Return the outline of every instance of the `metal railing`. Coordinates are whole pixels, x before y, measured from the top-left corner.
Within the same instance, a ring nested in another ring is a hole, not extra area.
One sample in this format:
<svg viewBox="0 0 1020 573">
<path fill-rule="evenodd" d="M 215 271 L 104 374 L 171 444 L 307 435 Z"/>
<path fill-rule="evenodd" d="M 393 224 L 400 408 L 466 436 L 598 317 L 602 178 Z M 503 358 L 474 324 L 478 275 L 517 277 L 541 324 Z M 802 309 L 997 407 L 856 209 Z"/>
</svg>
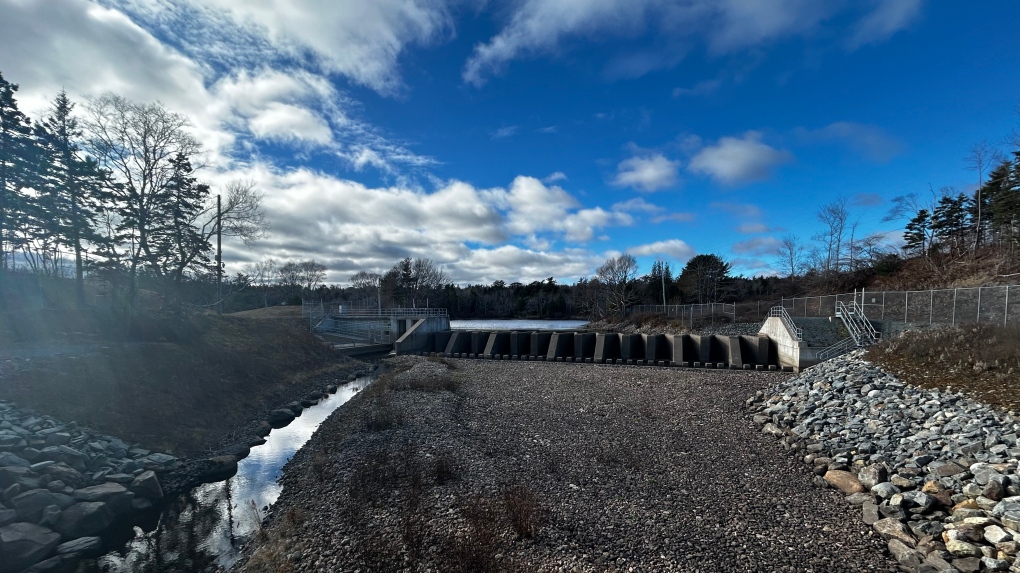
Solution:
<svg viewBox="0 0 1020 573">
<path fill-rule="evenodd" d="M 797 341 L 803 341 L 803 330 L 794 323 L 791 316 L 787 312 L 785 308 L 781 306 L 777 306 L 770 309 L 769 313 L 769 317 L 775 317 L 780 318 L 791 334 L 795 335 Z"/>
<path fill-rule="evenodd" d="M 390 308 L 386 309 L 364 308 L 353 308 L 342 305 L 337 305 L 331 308 L 331 314 L 344 317 L 372 317 L 405 318 L 445 317 L 449 314 L 447 308 L 437 308 L 433 307 L 425 308 Z"/>
<path fill-rule="evenodd" d="M 853 338 L 848 337 L 818 352 L 816 356 L 818 359 L 824 361 L 844 354 L 859 347 L 858 343 Z"/>
<path fill-rule="evenodd" d="M 721 316 L 729 318 L 731 322 L 735 321 L 735 305 L 731 303 L 706 303 L 702 304 L 672 305 L 636 305 L 627 307 L 626 314 L 654 314 L 686 320 L 696 318 Z"/>
</svg>

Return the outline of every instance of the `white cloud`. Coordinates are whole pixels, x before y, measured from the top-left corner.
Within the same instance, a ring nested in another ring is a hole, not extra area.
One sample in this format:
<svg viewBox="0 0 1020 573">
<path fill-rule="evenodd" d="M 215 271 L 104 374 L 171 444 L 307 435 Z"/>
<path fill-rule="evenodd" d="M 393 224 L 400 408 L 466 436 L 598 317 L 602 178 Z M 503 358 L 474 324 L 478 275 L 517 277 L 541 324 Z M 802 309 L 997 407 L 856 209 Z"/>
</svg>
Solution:
<svg viewBox="0 0 1020 573">
<path fill-rule="evenodd" d="M 575 198 L 558 186 L 547 186 L 537 179 L 532 177 L 520 176 L 514 179 L 508 192 L 494 193 L 493 197 L 501 207 L 507 211 L 507 227 L 513 235 L 526 235 L 544 231 L 553 231 L 563 233 L 568 240 L 582 242 L 590 240 L 598 229 L 610 226 L 631 225 L 634 219 L 624 211 L 616 210 L 607 211 L 599 207 L 588 209 L 578 209 L 580 205 Z"/>
<path fill-rule="evenodd" d="M 676 239 L 671 239 L 638 246 L 627 249 L 627 253 L 638 256 L 646 256 L 663 255 L 681 262 L 685 262 L 696 254 L 695 250 L 682 240 Z"/>
<path fill-rule="evenodd" d="M 324 0 L 190 0 L 199 10 L 215 10 L 246 31 L 260 35 L 281 53 L 299 60 L 309 56 L 323 72 L 341 74 L 382 94 L 394 94 L 403 87 L 397 64 L 400 56 L 409 45 L 428 46 L 452 35 L 452 20 L 445 4 L 429 0 L 369 0 L 337 2 Z"/>
<path fill-rule="evenodd" d="M 738 226 L 737 231 L 742 234 L 756 234 L 767 233 L 779 230 L 780 229 L 774 229 L 763 223 L 757 222 L 745 223 Z"/>
<path fill-rule="evenodd" d="M 622 45 L 607 63 L 606 76 L 610 78 L 637 77 L 655 70 L 675 67 L 695 44 L 704 43 L 710 52 L 717 55 L 750 49 L 791 36 L 815 34 L 823 25 L 843 11 L 856 9 L 853 3 L 818 2 L 814 0 L 688 0 L 681 2 L 662 0 L 520 0 L 509 14 L 501 30 L 487 41 L 477 45 L 462 70 L 463 81 L 479 87 L 515 59 L 557 54 L 569 48 L 571 39 L 617 41 Z M 851 46 L 884 39 L 908 23 L 918 9 L 893 7 L 900 0 L 888 0 L 862 20 L 853 22 Z M 635 51 L 625 41 L 638 36 L 654 39 L 654 48 Z M 903 4 L 914 5 L 919 0 L 903 0 Z"/>
<path fill-rule="evenodd" d="M 694 213 L 686 212 L 678 212 L 674 213 L 666 214 L 654 217 L 650 220 L 654 223 L 660 223 L 669 221 L 672 222 L 690 222 L 695 220 L 696 216 Z"/>
<path fill-rule="evenodd" d="M 903 151 L 902 143 L 877 126 L 845 121 L 838 121 L 816 130 L 797 129 L 797 134 L 808 143 L 843 143 L 863 156 L 878 163 L 885 163 Z"/>
<path fill-rule="evenodd" d="M 557 171 L 542 179 L 543 182 L 548 184 L 563 180 L 567 180 L 567 176 L 561 171 Z"/>
<path fill-rule="evenodd" d="M 693 172 L 709 176 L 717 182 L 726 185 L 734 185 L 761 180 L 768 178 L 774 168 L 792 160 L 792 155 L 786 151 L 776 149 L 762 142 L 762 133 L 749 130 L 740 137 L 722 137 L 716 145 L 705 147 L 690 160 L 689 169 Z"/>
<path fill-rule="evenodd" d="M 683 88 L 679 87 L 675 88 L 672 93 L 673 97 L 688 96 L 700 96 L 709 95 L 718 90 L 722 83 L 721 80 L 713 79 L 700 81 L 690 88 Z"/>
<path fill-rule="evenodd" d="M 652 192 L 677 185 L 678 179 L 678 170 L 680 165 L 678 161 L 670 160 L 660 153 L 655 153 L 650 155 L 631 157 L 621 162 L 618 166 L 617 174 L 612 181 L 613 185 L 631 187 L 639 191 Z"/>
<path fill-rule="evenodd" d="M 519 128 L 518 126 L 507 126 L 495 130 L 492 134 L 492 139 L 498 139 L 510 137 L 514 135 L 518 132 Z"/>
<path fill-rule="evenodd" d="M 632 212 L 656 213 L 664 210 L 663 208 L 648 202 L 642 198 L 639 197 L 616 203 L 612 206 L 613 210 Z"/>
<path fill-rule="evenodd" d="M 773 237 L 756 237 L 746 241 L 738 242 L 733 245 L 732 250 L 735 253 L 754 256 L 768 256 L 778 254 L 781 245 L 781 241 Z"/>
<path fill-rule="evenodd" d="M 305 108 L 277 102 L 272 102 L 250 119 L 249 126 L 253 134 L 258 137 L 264 139 L 290 141 L 307 141 L 316 143 L 320 145 L 327 145 L 332 142 L 332 132 L 329 125 L 324 119 Z"/>
<path fill-rule="evenodd" d="M 918 17 L 922 4 L 922 0 L 873 0 L 874 9 L 867 15 L 856 23 L 853 34 L 846 44 L 849 49 L 856 49 L 864 45 L 879 43 L 888 39 L 897 32 L 906 27 Z"/>
<path fill-rule="evenodd" d="M 709 203 L 709 207 L 725 211 L 737 217 L 748 219 L 757 219 L 763 216 L 761 208 L 754 204 L 742 203 L 720 202 Z"/>
</svg>

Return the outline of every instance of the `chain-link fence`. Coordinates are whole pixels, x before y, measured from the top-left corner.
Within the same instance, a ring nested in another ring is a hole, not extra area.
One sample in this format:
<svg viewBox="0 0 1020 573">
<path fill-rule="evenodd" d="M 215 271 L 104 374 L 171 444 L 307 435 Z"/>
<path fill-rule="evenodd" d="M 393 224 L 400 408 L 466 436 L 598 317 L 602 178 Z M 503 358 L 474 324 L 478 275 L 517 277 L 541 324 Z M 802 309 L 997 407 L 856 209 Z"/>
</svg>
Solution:
<svg viewBox="0 0 1020 573">
<path fill-rule="evenodd" d="M 872 320 L 889 320 L 913 324 L 950 325 L 977 323 L 1000 324 L 1020 324 L 1020 285 L 1010 285 L 917 291 L 863 291 L 834 295 L 780 299 L 780 303 L 792 317 L 825 317 L 834 315 L 836 301 L 847 303 L 855 301 L 862 306 L 867 317 Z"/>
<path fill-rule="evenodd" d="M 696 320 L 700 322 L 719 320 L 721 322 L 736 322 L 736 305 L 731 303 L 707 303 L 705 304 L 671 305 L 636 305 L 627 308 L 627 314 L 655 314 L 680 319 L 693 325 Z"/>
</svg>

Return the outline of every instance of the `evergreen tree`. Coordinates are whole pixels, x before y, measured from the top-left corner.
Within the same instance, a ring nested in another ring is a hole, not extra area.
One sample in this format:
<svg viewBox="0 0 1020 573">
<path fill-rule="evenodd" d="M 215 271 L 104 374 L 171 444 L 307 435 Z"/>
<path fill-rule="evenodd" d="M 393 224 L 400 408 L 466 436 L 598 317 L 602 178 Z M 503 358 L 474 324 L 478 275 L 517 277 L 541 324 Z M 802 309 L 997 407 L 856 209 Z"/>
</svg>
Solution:
<svg viewBox="0 0 1020 573">
<path fill-rule="evenodd" d="M 948 249 L 951 254 L 962 253 L 965 247 L 964 240 L 967 229 L 967 212 L 965 207 L 967 200 L 966 196 L 962 194 L 954 196 L 946 194 L 942 196 L 934 210 L 930 222 L 931 232 L 939 247 Z"/>
<path fill-rule="evenodd" d="M 3 274 L 12 265 L 8 255 L 24 241 L 13 233 L 25 223 L 28 200 L 25 195 L 24 190 L 33 186 L 35 176 L 34 172 L 37 159 L 37 147 L 31 132 L 31 121 L 18 108 L 15 96 L 19 86 L 6 81 L 0 73 L 0 286 L 3 282 Z"/>
<path fill-rule="evenodd" d="M 43 215 L 41 226 L 48 240 L 72 250 L 75 260 L 76 297 L 79 306 L 84 306 L 84 253 L 88 244 L 99 248 L 107 239 L 98 231 L 100 216 L 112 200 L 111 183 L 108 172 L 102 170 L 94 159 L 83 155 L 78 144 L 82 134 L 77 121 L 72 114 L 74 105 L 63 90 L 54 99 L 49 117 L 34 127 L 41 150 L 41 160 L 39 164 L 40 180 L 38 199 Z"/>
<path fill-rule="evenodd" d="M 904 238 L 904 250 L 909 253 L 913 253 L 922 256 L 927 256 L 930 245 L 931 223 L 931 215 L 927 209 L 921 209 L 917 213 L 905 227 Z"/>
<path fill-rule="evenodd" d="M 719 302 L 720 289 L 729 279 L 729 273 L 731 269 L 731 265 L 715 254 L 702 254 L 694 257 L 689 260 L 682 271 L 679 280 L 684 290 L 692 295 L 698 304 Z"/>
<path fill-rule="evenodd" d="M 209 263 L 208 254 L 212 247 L 208 239 L 194 223 L 205 210 L 205 203 L 210 193 L 208 185 L 198 183 L 188 157 L 181 152 L 170 159 L 171 173 L 165 185 L 153 202 L 150 233 L 151 253 L 157 272 L 166 282 L 167 292 L 172 286 L 178 293 L 187 269 L 196 267 L 200 270 Z"/>
</svg>

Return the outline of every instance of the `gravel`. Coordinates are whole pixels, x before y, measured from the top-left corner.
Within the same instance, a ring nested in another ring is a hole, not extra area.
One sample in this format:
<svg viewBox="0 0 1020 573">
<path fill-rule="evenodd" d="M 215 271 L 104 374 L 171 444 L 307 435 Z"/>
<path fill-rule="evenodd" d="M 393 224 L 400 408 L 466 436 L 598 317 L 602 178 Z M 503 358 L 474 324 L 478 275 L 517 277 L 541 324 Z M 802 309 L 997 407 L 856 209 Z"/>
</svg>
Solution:
<svg viewBox="0 0 1020 573">
<path fill-rule="evenodd" d="M 810 368 L 800 375 L 759 393 L 747 402 L 757 410 L 752 419 L 762 426 L 762 434 L 778 437 L 783 447 L 799 456 L 816 475 L 816 486 L 837 487 L 850 494 L 845 484 L 856 481 L 857 490 L 846 499 L 859 507 L 861 519 L 888 541 L 888 549 L 907 571 L 1020 571 L 1020 476 L 1016 473 L 1020 456 L 1020 422 L 1011 415 L 953 392 L 923 389 L 905 383 L 863 359 L 861 351 Z"/>
<path fill-rule="evenodd" d="M 283 493 L 271 511 L 265 537 L 252 543 L 241 571 L 787 571 L 899 571 L 898 565 L 885 551 L 886 543 L 856 516 L 861 509 L 846 504 L 838 491 L 812 487 L 812 471 L 747 419 L 744 399 L 789 377 L 778 373 L 688 370 L 549 363 L 509 363 L 400 357 L 393 368 L 410 368 L 392 380 L 379 382 L 337 410 L 285 468 Z"/>
</svg>

